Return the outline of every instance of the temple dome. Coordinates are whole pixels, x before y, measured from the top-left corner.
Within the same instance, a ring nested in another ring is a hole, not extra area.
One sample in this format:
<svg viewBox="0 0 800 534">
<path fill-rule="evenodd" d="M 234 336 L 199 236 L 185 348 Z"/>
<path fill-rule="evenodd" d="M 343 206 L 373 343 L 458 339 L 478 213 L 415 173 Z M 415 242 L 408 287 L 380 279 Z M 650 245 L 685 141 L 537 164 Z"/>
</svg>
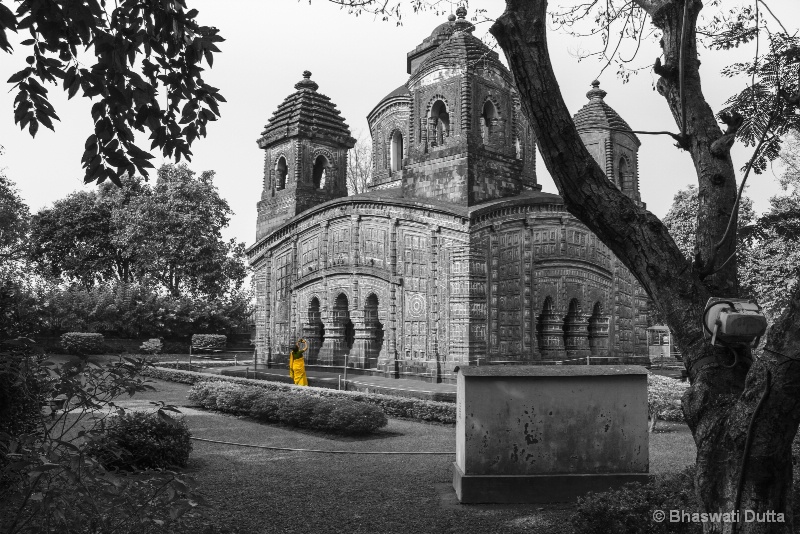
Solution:
<svg viewBox="0 0 800 534">
<path fill-rule="evenodd" d="M 259 145 L 262 149 L 276 140 L 303 134 L 311 137 L 322 136 L 337 138 L 350 138 L 351 133 L 335 104 L 327 96 L 317 92 L 318 84 L 311 80 L 311 72 L 304 71 L 302 80 L 295 84 L 296 92 L 289 95 L 273 114 L 261 135 Z"/>
<path fill-rule="evenodd" d="M 426 58 L 419 68 L 417 72 L 421 72 L 436 67 L 451 67 L 458 66 L 463 67 L 493 65 L 503 72 L 508 72 L 505 66 L 500 62 L 498 54 L 490 49 L 487 45 L 468 31 L 468 30 L 454 32 L 451 36 Z"/>
<path fill-rule="evenodd" d="M 579 132 L 594 129 L 602 129 L 606 130 L 627 132 L 640 144 L 639 140 L 625 120 L 612 108 L 603 100 L 607 92 L 599 88 L 600 82 L 595 79 L 592 83 L 592 88 L 586 95 L 589 100 L 574 116 L 573 120 Z"/>
<path fill-rule="evenodd" d="M 411 94 L 405 83 L 392 91 L 380 100 L 376 106 L 371 110 L 367 116 L 368 123 L 370 121 L 374 114 L 386 104 L 393 101 L 405 102 L 410 105 L 411 99 Z"/>
</svg>

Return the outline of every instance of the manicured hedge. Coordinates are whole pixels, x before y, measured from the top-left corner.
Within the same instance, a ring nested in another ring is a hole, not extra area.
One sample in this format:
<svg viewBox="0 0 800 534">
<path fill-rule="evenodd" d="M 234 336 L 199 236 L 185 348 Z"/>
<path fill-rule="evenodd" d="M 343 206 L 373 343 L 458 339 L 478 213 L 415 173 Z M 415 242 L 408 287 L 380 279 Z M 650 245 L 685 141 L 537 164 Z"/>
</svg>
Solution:
<svg viewBox="0 0 800 534">
<path fill-rule="evenodd" d="M 456 407 L 454 403 L 441 402 L 379 394 L 336 390 L 323 388 L 300 386 L 275 382 L 234 377 L 227 377 L 195 372 L 170 369 L 161 367 L 146 370 L 143 374 L 149 377 L 181 383 L 192 384 L 203 381 L 220 381 L 253 386 L 272 391 L 290 391 L 300 394 L 346 399 L 376 405 L 388 416 L 392 417 L 417 419 L 427 421 L 454 424 L 456 420 Z"/>
<path fill-rule="evenodd" d="M 61 336 L 61 344 L 69 354 L 79 355 L 102 354 L 106 352 L 106 348 L 103 335 L 99 333 L 68 332 Z"/>
<path fill-rule="evenodd" d="M 222 350 L 226 349 L 227 339 L 226 335 L 209 334 L 194 334 L 191 342 L 193 349 L 202 350 Z"/>
<path fill-rule="evenodd" d="M 270 391 L 260 387 L 217 381 L 207 381 L 194 384 L 187 399 L 206 408 L 234 414 L 246 414 L 263 421 L 280 423 L 296 427 L 313 429 L 348 435 L 362 435 L 372 433 L 388 424 L 387 418 L 381 409 L 376 406 L 349 400 L 302 394 L 295 391 Z"/>
</svg>

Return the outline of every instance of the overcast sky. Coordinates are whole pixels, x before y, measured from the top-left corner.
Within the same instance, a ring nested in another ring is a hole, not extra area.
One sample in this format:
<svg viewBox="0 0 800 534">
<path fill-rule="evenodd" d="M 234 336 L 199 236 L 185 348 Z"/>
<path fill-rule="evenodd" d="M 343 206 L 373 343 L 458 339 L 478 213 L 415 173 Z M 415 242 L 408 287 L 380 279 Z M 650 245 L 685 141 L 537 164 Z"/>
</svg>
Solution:
<svg viewBox="0 0 800 534">
<path fill-rule="evenodd" d="M 263 154 L 255 142 L 274 111 L 301 78 L 303 70 L 310 70 L 320 92 L 331 97 L 357 138 L 360 132 L 370 139 L 365 115 L 389 92 L 406 81 L 406 53 L 418 45 L 447 15 L 430 12 L 415 15 L 408 8 L 401 27 L 366 16 L 355 17 L 322 0 L 238 0 L 231 2 L 188 0 L 189 8 L 198 8 L 200 23 L 218 27 L 226 40 L 204 80 L 220 89 L 228 103 L 221 105 L 222 119 L 209 125 L 209 137 L 194 142 L 191 168 L 196 171 L 216 170 L 216 185 L 235 213 L 224 237 L 234 237 L 251 245 L 255 237 L 256 203 L 261 194 Z M 50 98 L 62 122 L 55 122 L 56 133 L 41 127 L 35 141 L 13 124 L 13 93 L 0 91 L 0 143 L 6 151 L 0 162 L 34 213 L 73 191 L 95 187 L 83 184 L 80 161 L 86 137 L 92 132 L 89 99 L 75 98 L 69 102 L 61 89 L 50 86 Z M 665 136 L 640 136 L 642 143 L 639 155 L 641 195 L 650 210 L 661 218 L 666 213 L 677 190 L 697 181 L 689 155 L 674 148 L 672 139 Z M 663 98 L 652 87 L 656 78 L 647 68 L 624 85 L 618 80 L 612 65 L 600 77 L 601 87 L 609 93 L 605 99 L 635 130 L 677 130 Z M 591 81 L 599 75 L 602 64 L 593 59 L 577 62 L 575 51 L 598 49 L 599 41 L 550 33 L 550 48 L 562 93 L 573 114 L 584 105 Z M 734 82 L 719 75 L 721 67 L 735 60 L 730 53 L 702 53 L 702 68 L 705 96 L 716 112 L 728 97 L 743 87 L 744 80 Z M 772 171 L 749 178 L 749 192 L 758 213 L 766 208 L 768 198 L 780 191 Z M 800 15 L 799 0 L 772 0 L 769 5 L 785 24 L 795 27 Z M 24 53 L 1 56 L 0 79 L 5 80 L 24 66 Z M 494 0 L 470 1 L 470 16 L 475 8 L 485 8 L 489 17 L 500 16 L 505 2 Z M 640 64 L 651 63 L 659 53 L 656 43 L 645 43 L 640 51 Z M 557 192 L 540 158 L 536 166 L 545 192 Z M 737 145 L 732 155 L 737 168 L 744 166 L 751 150 Z M 475 34 L 484 37 L 490 24 L 479 24 Z M 137 135 L 141 147 L 150 146 L 143 134 Z M 157 168 L 164 160 L 158 153 L 153 161 Z"/>
</svg>

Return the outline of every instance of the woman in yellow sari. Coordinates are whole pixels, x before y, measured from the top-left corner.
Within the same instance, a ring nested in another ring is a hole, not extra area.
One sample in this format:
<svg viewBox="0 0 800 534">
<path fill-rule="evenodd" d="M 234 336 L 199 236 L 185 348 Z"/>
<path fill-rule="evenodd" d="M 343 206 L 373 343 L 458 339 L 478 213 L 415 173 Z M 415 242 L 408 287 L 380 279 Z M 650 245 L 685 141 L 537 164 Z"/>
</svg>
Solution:
<svg viewBox="0 0 800 534">
<path fill-rule="evenodd" d="M 290 352 L 289 359 L 289 373 L 296 385 L 308 386 L 308 382 L 305 370 L 304 358 L 304 354 L 308 347 L 308 342 L 302 338 L 295 344 L 295 348 Z M 303 349 L 299 348 L 301 344 L 303 344 Z"/>
</svg>

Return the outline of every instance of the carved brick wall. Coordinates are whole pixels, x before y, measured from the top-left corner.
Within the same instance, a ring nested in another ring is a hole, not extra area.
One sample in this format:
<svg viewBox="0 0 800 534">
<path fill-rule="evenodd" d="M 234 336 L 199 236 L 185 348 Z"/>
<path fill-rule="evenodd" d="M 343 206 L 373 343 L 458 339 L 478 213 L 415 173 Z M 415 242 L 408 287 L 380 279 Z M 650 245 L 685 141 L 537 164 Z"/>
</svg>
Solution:
<svg viewBox="0 0 800 534">
<path fill-rule="evenodd" d="M 491 212 L 469 218 L 409 204 L 374 203 L 344 199 L 325 210 L 295 219 L 268 239 L 254 261 L 257 293 L 257 346 L 260 359 L 283 367 L 288 361 L 288 351 L 295 338 L 305 334 L 315 340 L 307 364 L 340 368 L 346 359 L 352 368 L 381 375 L 450 381 L 456 365 L 555 360 L 600 363 L 609 361 L 634 362 L 645 349 L 642 326 L 643 294 L 631 276 L 600 242 L 558 204 L 499 205 Z M 346 297 L 347 310 L 336 309 L 338 295 Z M 350 339 L 345 341 L 345 319 L 351 323 Z"/>
<path fill-rule="evenodd" d="M 392 134 L 397 130 L 402 134 L 404 159 L 408 153 L 411 141 L 409 130 L 410 106 L 404 102 L 394 102 L 381 109 L 375 117 L 371 117 L 370 125 L 373 145 L 373 171 L 371 188 L 378 188 L 383 185 L 395 182 L 401 179 L 403 171 L 392 171 L 391 164 Z"/>
</svg>

